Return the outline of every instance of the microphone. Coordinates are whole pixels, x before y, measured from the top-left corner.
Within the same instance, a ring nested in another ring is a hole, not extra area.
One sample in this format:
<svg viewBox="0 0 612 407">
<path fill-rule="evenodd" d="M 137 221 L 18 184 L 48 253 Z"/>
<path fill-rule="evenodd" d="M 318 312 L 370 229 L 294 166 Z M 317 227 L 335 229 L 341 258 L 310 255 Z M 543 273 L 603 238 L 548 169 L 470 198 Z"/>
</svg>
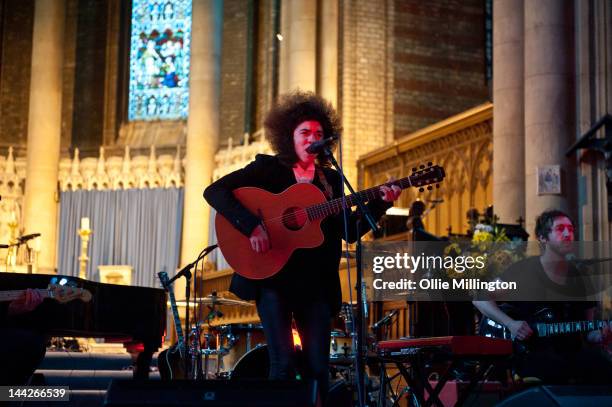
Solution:
<svg viewBox="0 0 612 407">
<path fill-rule="evenodd" d="M 338 139 L 338 135 L 333 135 L 333 136 L 319 140 L 314 142 L 306 148 L 306 152 L 309 154 L 318 154 L 323 148 L 327 147 L 331 144 L 336 140 Z"/>
<path fill-rule="evenodd" d="M 39 233 L 32 233 L 34 234 L 30 234 L 22 236 L 18 238 L 19 242 L 23 243 L 27 241 L 35 238 L 41 236 L 41 234 Z"/>
<path fill-rule="evenodd" d="M 371 326 L 372 329 L 375 330 L 379 328 L 380 326 L 389 324 L 394 316 L 397 315 L 398 311 L 399 310 L 395 309 L 390 312 L 380 320 Z"/>
</svg>

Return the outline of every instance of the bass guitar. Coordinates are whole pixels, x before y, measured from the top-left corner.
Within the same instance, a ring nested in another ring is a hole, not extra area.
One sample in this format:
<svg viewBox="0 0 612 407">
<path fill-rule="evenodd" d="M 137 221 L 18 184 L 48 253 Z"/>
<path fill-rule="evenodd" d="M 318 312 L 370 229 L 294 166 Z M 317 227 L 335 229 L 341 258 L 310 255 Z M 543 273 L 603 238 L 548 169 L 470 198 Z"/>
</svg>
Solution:
<svg viewBox="0 0 612 407">
<path fill-rule="evenodd" d="M 365 202 L 379 198 L 381 185 L 340 198 L 328 201 L 320 190 L 312 184 L 300 183 L 291 186 L 278 195 L 255 187 L 242 187 L 233 191 L 234 197 L 248 210 L 259 218 L 269 237 L 270 249 L 264 253 L 258 253 L 252 250 L 249 238 L 236 229 L 229 221 L 220 214 L 216 215 L 215 222 L 219 248 L 235 272 L 249 279 L 264 279 L 272 276 L 282 269 L 296 249 L 317 247 L 323 243 L 324 238 L 320 225 L 325 218 L 357 205 L 358 198 Z M 383 184 L 387 186 L 395 185 L 401 188 L 417 187 L 423 192 L 425 185 L 430 190 L 434 187 L 430 184 L 437 184 L 444 179 L 445 173 L 442 167 L 429 163 L 426 168 L 423 164 L 420 170 L 414 169 L 410 176 Z"/>
<path fill-rule="evenodd" d="M 533 332 L 532 336 L 524 342 L 511 337 L 510 331 L 503 325 L 489 318 L 484 316 L 480 324 L 479 331 L 480 335 L 495 338 L 512 339 L 514 342 L 514 348 L 516 353 L 524 353 L 528 352 L 530 347 L 537 341 L 546 338 L 575 334 L 576 333 L 584 333 L 603 328 L 607 326 L 612 328 L 612 320 L 587 320 L 565 321 L 557 321 L 554 312 L 548 308 L 543 308 L 531 317 L 526 319 Z M 504 311 L 509 315 L 512 313 Z"/>
<path fill-rule="evenodd" d="M 65 303 L 73 300 L 78 299 L 84 302 L 89 302 L 92 298 L 92 294 L 86 289 L 62 285 L 52 284 L 45 289 L 33 289 L 36 291 L 44 298 L 51 298 L 61 303 Z M 11 290 L 7 291 L 0 291 L 0 302 L 4 302 L 13 301 L 22 298 L 25 294 L 26 290 Z"/>
<path fill-rule="evenodd" d="M 167 287 L 173 318 L 178 340 L 176 344 L 159 353 L 158 358 L 158 367 L 161 380 L 167 380 L 188 379 L 188 374 L 186 368 L 185 359 L 187 354 L 185 344 L 184 337 L 174 294 L 173 290 L 168 285 L 169 278 L 166 272 L 162 271 L 157 274 L 165 290 Z"/>
</svg>

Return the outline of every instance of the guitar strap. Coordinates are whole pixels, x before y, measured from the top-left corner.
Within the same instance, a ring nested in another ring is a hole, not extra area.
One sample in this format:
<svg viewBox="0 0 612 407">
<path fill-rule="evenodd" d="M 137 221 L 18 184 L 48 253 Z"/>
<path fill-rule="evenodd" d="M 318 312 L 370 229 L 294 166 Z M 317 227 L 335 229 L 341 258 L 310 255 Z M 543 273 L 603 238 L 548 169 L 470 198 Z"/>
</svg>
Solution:
<svg viewBox="0 0 612 407">
<path fill-rule="evenodd" d="M 324 195 L 326 196 L 327 200 L 331 200 L 333 197 L 333 191 L 324 174 L 321 168 L 320 167 L 316 167 L 317 174 L 319 178 L 319 180 L 323 186 L 324 188 Z"/>
</svg>

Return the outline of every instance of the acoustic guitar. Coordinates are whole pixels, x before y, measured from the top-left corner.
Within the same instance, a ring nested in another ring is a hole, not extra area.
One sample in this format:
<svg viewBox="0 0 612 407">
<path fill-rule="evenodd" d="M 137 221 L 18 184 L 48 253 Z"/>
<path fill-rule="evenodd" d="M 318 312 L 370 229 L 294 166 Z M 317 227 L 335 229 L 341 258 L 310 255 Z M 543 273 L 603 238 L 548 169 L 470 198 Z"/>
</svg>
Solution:
<svg viewBox="0 0 612 407">
<path fill-rule="evenodd" d="M 340 198 L 327 201 L 323 193 L 314 185 L 305 183 L 298 183 L 277 194 L 272 193 L 256 187 L 242 187 L 233 191 L 235 198 L 248 210 L 259 218 L 269 237 L 270 249 L 264 253 L 257 253 L 252 250 L 249 238 L 236 229 L 228 220 L 218 213 L 215 219 L 216 230 L 219 247 L 227 261 L 236 273 L 250 279 L 264 279 L 272 276 L 281 270 L 295 250 L 301 248 L 313 248 L 322 244 L 324 240 L 320 225 L 325 218 L 338 213 L 343 209 L 355 206 L 359 197 L 365 202 L 379 198 L 381 185 Z M 422 165 L 419 170 L 414 169 L 410 176 L 383 184 L 387 186 L 395 185 L 401 188 L 416 187 L 423 191 L 425 186 L 430 190 L 445 178 L 445 173 L 442 167 L 429 163 L 427 167 Z"/>
</svg>

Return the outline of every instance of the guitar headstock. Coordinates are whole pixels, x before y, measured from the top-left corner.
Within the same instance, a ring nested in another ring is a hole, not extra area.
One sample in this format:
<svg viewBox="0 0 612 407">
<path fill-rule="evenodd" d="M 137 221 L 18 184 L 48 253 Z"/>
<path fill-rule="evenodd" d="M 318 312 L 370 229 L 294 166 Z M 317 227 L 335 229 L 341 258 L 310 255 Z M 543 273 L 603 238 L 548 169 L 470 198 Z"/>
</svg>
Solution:
<svg viewBox="0 0 612 407">
<path fill-rule="evenodd" d="M 439 184 L 445 177 L 445 172 L 442 166 L 434 165 L 430 162 L 426 165 L 422 165 L 417 169 L 416 167 L 412 168 L 412 173 L 410 176 L 411 185 L 415 187 L 419 187 L 419 191 L 422 192 L 425 190 L 425 186 L 430 192 L 433 188 L 434 183 L 437 189 L 439 188 Z"/>
<path fill-rule="evenodd" d="M 47 289 L 50 291 L 51 297 L 61 303 L 66 303 L 73 300 L 78 299 L 84 302 L 89 302 L 92 298 L 91 292 L 86 289 L 67 285 L 50 284 Z"/>
<path fill-rule="evenodd" d="M 352 306 L 348 303 L 343 302 L 341 306 L 341 309 L 339 315 L 344 321 L 346 323 L 352 321 L 352 317 L 353 311 Z"/>
<path fill-rule="evenodd" d="M 168 286 L 169 278 L 167 272 L 163 271 L 159 272 L 158 271 L 158 276 L 161 283 L 162 287 L 165 291 L 168 291 L 167 286 Z"/>
</svg>

